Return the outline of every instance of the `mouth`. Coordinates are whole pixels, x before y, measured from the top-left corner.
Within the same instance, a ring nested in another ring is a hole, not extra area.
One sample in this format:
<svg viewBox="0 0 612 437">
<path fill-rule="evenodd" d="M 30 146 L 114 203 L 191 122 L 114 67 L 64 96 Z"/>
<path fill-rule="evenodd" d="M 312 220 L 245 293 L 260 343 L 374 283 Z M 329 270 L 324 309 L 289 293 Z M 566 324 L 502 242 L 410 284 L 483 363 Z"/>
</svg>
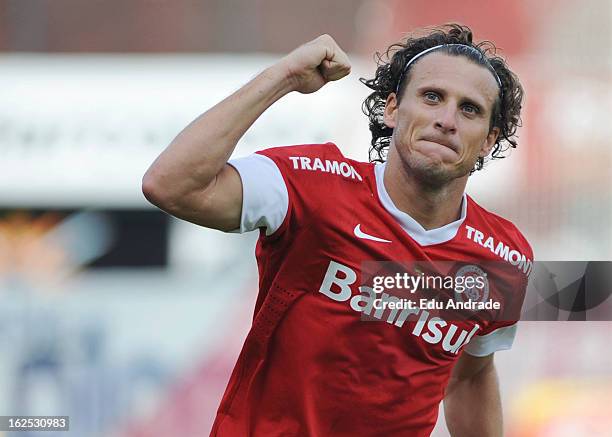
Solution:
<svg viewBox="0 0 612 437">
<path fill-rule="evenodd" d="M 438 144 L 439 145 L 443 146 L 450 149 L 455 152 L 458 153 L 458 148 L 453 144 L 447 141 L 440 139 L 435 138 L 431 138 L 425 137 L 427 138 L 422 138 L 422 140 Z"/>
</svg>

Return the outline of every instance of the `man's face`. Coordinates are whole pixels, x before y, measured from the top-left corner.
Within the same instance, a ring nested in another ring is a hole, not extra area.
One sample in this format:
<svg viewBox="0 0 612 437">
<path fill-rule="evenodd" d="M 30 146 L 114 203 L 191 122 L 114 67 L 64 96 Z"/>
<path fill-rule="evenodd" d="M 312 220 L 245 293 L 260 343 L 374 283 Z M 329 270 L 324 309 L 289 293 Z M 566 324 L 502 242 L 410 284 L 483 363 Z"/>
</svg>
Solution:
<svg viewBox="0 0 612 437">
<path fill-rule="evenodd" d="M 454 179 L 468 175 L 475 165 L 478 158 L 487 156 L 494 144 L 499 132 L 498 128 L 488 131 L 495 101 L 499 93 L 497 82 L 490 71 L 461 56 L 452 56 L 442 53 L 431 53 L 418 60 L 410 70 L 399 107 L 394 93 L 388 97 L 384 115 L 385 125 L 394 128 L 391 147 L 395 149 L 404 166 L 420 179 L 434 186 L 442 185 Z"/>
</svg>

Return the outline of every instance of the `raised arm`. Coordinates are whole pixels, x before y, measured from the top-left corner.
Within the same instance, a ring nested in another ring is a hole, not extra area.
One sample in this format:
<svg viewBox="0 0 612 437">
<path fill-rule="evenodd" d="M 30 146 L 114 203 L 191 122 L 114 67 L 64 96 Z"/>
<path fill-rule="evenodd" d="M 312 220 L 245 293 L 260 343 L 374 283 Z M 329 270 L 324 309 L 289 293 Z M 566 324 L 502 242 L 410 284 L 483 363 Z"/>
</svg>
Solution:
<svg viewBox="0 0 612 437">
<path fill-rule="evenodd" d="M 142 188 L 144 195 L 150 202 L 174 216 L 208 227 L 227 231 L 239 228 L 242 200 L 242 187 L 239 175 L 227 162 L 240 138 L 265 110 L 282 97 L 292 91 L 307 93 L 315 92 L 328 82 L 340 79 L 350 73 L 350 65 L 346 55 L 329 35 L 323 35 L 301 46 L 267 69 L 237 91 L 201 115 L 186 127 L 156 159 L 143 177 Z"/>
<path fill-rule="evenodd" d="M 476 357 L 464 352 L 459 359 L 454 368 L 445 393 L 444 404 L 445 417 L 448 429 L 452 437 L 502 437 L 503 433 L 502 413 L 497 374 L 495 368 L 492 354 L 482 357 Z"/>
</svg>

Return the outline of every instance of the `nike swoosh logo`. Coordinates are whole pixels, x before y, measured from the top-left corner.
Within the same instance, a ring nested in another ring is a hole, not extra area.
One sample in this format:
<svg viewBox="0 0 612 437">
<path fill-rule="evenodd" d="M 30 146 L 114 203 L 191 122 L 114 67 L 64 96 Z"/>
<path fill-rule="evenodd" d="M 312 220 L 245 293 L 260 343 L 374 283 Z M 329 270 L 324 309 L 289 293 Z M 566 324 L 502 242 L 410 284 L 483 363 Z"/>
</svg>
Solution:
<svg viewBox="0 0 612 437">
<path fill-rule="evenodd" d="M 354 229 L 354 235 L 358 237 L 358 238 L 365 239 L 378 242 L 387 243 L 391 243 L 391 241 L 367 234 L 361 231 L 360 226 L 360 224 L 357 224 Z"/>
</svg>

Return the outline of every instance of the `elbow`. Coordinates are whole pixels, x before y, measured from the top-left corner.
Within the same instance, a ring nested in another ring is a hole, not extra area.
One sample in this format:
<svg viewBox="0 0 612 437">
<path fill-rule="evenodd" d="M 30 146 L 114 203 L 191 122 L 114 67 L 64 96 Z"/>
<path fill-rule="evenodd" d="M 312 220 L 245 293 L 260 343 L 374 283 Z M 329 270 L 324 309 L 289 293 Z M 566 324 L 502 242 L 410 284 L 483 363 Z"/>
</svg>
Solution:
<svg viewBox="0 0 612 437">
<path fill-rule="evenodd" d="M 165 209 L 164 205 L 168 203 L 167 200 L 167 195 L 164 194 L 164 190 L 163 185 L 155 175 L 153 175 L 150 169 L 145 174 L 142 179 L 141 189 L 144 196 L 150 203 L 160 208 Z"/>
<path fill-rule="evenodd" d="M 168 177 L 164 177 L 150 168 L 142 178 L 141 185 L 142 192 L 147 201 L 162 210 L 172 215 L 178 216 L 184 211 L 185 207 L 184 199 L 189 197 L 187 193 L 183 190 L 179 183 L 172 183 L 173 179 Z"/>
</svg>

